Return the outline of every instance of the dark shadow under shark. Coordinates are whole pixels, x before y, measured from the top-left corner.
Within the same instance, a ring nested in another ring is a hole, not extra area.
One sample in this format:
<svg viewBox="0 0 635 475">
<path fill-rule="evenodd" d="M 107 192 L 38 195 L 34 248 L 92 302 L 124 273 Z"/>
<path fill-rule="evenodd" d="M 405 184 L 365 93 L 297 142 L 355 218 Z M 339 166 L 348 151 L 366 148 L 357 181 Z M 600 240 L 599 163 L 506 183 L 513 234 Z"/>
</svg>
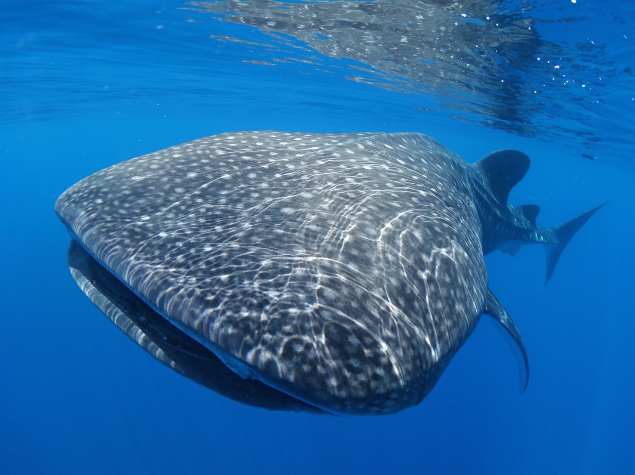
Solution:
<svg viewBox="0 0 635 475">
<path fill-rule="evenodd" d="M 158 360 L 187 377 L 234 400 L 268 409 L 340 414 L 389 414 L 422 402 L 484 313 L 492 316 L 516 352 L 521 373 L 521 391 L 527 386 L 529 367 L 524 343 L 513 321 L 488 287 L 483 256 L 498 249 L 514 254 L 522 244 L 541 243 L 547 251 L 547 282 L 551 277 L 559 257 L 574 234 L 601 206 L 549 230 L 536 224 L 538 205 L 511 206 L 507 201 L 510 191 L 529 169 L 529 158 L 520 151 L 502 150 L 470 165 L 435 141 L 422 134 L 315 134 L 272 132 L 240 132 L 208 137 L 116 164 L 77 183 L 57 199 L 56 210 L 72 237 L 67 260 L 79 288 L 124 332 Z"/>
</svg>

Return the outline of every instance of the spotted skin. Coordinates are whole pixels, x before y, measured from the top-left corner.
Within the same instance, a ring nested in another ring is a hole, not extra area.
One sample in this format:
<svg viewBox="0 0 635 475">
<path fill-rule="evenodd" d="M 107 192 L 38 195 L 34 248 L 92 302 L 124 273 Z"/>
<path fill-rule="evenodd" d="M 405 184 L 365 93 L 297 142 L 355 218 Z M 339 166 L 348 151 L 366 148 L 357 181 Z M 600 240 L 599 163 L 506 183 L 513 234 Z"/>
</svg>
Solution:
<svg viewBox="0 0 635 475">
<path fill-rule="evenodd" d="M 239 132 L 203 138 L 114 165 L 77 183 L 60 197 L 55 208 L 74 240 L 160 315 L 213 352 L 240 377 L 254 379 L 320 409 L 334 414 L 386 414 L 419 403 L 430 391 L 450 361 L 473 330 L 483 312 L 488 287 L 482 249 L 496 245 L 482 242 L 483 207 L 492 205 L 480 171 L 426 135 L 411 133 L 316 134 L 273 132 Z"/>
</svg>

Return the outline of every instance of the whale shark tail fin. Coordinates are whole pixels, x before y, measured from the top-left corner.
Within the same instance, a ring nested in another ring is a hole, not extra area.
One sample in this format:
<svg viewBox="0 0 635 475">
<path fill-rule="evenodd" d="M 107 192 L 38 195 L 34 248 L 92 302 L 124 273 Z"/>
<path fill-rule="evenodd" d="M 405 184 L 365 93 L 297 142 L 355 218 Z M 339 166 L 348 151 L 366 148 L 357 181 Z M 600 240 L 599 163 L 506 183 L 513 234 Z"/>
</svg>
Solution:
<svg viewBox="0 0 635 475">
<path fill-rule="evenodd" d="M 546 276 L 544 284 L 545 286 L 552 276 L 561 254 L 569 242 L 576 233 L 588 220 L 592 216 L 607 203 L 604 203 L 592 209 L 551 229 L 558 241 L 556 244 L 545 244 L 546 256 Z"/>
</svg>

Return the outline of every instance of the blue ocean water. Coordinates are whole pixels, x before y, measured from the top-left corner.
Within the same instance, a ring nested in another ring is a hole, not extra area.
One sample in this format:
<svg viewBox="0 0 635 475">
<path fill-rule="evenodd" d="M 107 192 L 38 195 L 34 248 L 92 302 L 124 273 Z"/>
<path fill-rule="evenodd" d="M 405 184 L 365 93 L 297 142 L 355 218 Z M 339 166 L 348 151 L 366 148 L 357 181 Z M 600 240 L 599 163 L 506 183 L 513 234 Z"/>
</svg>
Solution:
<svg viewBox="0 0 635 475">
<path fill-rule="evenodd" d="M 223 2 L 133 1 L 117 4 L 87 0 L 3 2 L 0 11 L 0 201 L 0 287 L 2 291 L 0 375 L 0 474 L 62 473 L 250 473 L 583 474 L 635 474 L 635 410 L 634 283 L 635 253 L 633 247 L 635 82 L 633 78 L 635 8 L 627 0 L 534 2 L 375 1 L 371 2 Z M 531 376 L 527 392 L 517 395 L 516 363 L 504 340 L 486 320 L 482 321 L 423 403 L 392 416 L 344 418 L 264 411 L 232 402 L 166 369 L 133 344 L 86 299 L 69 274 L 65 256 L 69 238 L 52 209 L 58 196 L 73 183 L 114 163 L 207 135 L 229 131 L 268 129 L 318 132 L 411 131 L 428 134 L 471 162 L 496 149 L 521 149 L 533 159 L 530 171 L 509 197 L 512 204 L 533 203 L 542 207 L 539 223 L 550 227 L 609 200 L 567 247 L 552 280 L 543 288 L 544 252 L 536 246 L 523 248 L 515 258 L 498 252 L 487 257 L 490 286 L 505 305 L 523 335 L 530 358 Z"/>
</svg>

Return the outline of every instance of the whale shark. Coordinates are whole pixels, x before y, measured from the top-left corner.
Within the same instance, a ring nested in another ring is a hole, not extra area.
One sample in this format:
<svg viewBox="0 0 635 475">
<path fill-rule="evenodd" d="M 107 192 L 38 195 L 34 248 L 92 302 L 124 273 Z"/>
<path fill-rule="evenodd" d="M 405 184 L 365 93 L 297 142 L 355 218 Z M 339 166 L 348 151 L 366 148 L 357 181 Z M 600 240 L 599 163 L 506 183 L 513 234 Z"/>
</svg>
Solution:
<svg viewBox="0 0 635 475">
<path fill-rule="evenodd" d="M 529 170 L 529 156 L 517 150 L 498 150 L 471 164 L 428 136 L 417 133 L 367 133 L 325 134 L 264 131 L 225 133 L 195 140 L 116 164 L 79 181 L 60 196 L 54 208 L 71 235 L 68 262 L 74 281 L 96 306 L 138 345 L 171 369 L 231 399 L 261 408 L 340 415 L 391 414 L 422 402 L 484 314 L 490 316 L 508 340 L 518 360 L 521 392 L 527 387 L 529 367 L 526 349 L 516 325 L 489 287 L 484 255 L 499 250 L 513 254 L 523 245 L 541 243 L 547 252 L 546 283 L 552 276 L 559 257 L 571 238 L 602 205 L 550 229 L 536 224 L 540 208 L 533 204 L 511 206 L 508 194 Z"/>
</svg>

